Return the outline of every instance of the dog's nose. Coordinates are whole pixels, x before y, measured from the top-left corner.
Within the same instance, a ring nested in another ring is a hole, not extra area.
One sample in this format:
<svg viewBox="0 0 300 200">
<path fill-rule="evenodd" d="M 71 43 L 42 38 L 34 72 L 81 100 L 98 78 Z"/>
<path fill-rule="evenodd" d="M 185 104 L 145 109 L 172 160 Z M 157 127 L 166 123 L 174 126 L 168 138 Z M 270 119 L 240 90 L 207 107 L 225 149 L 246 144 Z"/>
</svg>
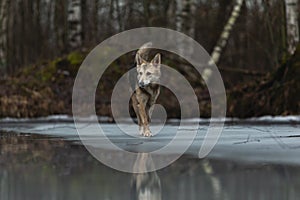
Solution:
<svg viewBox="0 0 300 200">
<path fill-rule="evenodd" d="M 142 80 L 140 83 L 139 81 L 139 86 L 143 88 L 144 86 L 145 88 L 145 84 Z"/>
</svg>

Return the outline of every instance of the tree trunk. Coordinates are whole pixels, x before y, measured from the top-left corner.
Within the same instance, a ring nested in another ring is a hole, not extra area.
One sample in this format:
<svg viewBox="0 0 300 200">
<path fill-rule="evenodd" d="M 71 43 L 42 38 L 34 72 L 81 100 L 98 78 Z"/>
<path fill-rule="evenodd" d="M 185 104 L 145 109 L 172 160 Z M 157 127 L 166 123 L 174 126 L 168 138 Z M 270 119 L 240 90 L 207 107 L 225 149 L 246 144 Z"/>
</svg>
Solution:
<svg viewBox="0 0 300 200">
<path fill-rule="evenodd" d="M 176 30 L 178 31 L 182 31 L 182 19 L 181 15 L 182 7 L 182 1 L 180 0 L 176 0 Z"/>
<path fill-rule="evenodd" d="M 82 19 L 82 15 L 81 10 L 82 12 L 81 5 L 81 0 L 71 0 L 69 7 L 68 14 L 68 29 L 69 27 L 68 36 L 68 43 L 70 48 L 73 49 L 79 48 L 82 44 L 82 23 L 81 25 Z"/>
<path fill-rule="evenodd" d="M 8 4 L 9 0 L 1 0 L 0 3 L 0 70 L 1 70 L 4 68 L 6 68 L 7 62 L 7 54 L 6 56 L 7 48 L 7 38 L 8 12 Z M 7 69 L 4 69 L 5 70 Z"/>
<path fill-rule="evenodd" d="M 124 30 L 123 23 L 122 14 L 120 6 L 120 2 L 121 1 L 117 0 L 115 2 L 117 18 L 119 30 L 118 31 L 120 32 Z"/>
<path fill-rule="evenodd" d="M 92 11 L 92 19 L 94 23 L 92 27 L 93 27 L 92 32 L 93 32 L 94 42 L 96 44 L 98 40 L 97 41 L 98 35 L 99 18 L 98 20 L 99 16 L 98 15 L 99 6 L 99 2 L 98 0 L 94 0 L 94 3 Z"/>
<path fill-rule="evenodd" d="M 125 4 L 124 9 L 125 7 L 124 18 L 124 29 L 127 30 L 125 29 L 130 29 L 132 26 L 133 25 L 129 22 L 132 21 L 133 11 L 133 6 L 134 2 L 131 0 L 125 0 Z"/>
<path fill-rule="evenodd" d="M 192 37 L 194 36 L 195 20 L 194 16 L 195 8 L 195 4 L 194 0 L 177 0 L 176 3 L 177 4 L 176 9 L 176 30 L 184 33 Z"/>
<path fill-rule="evenodd" d="M 64 1 L 66 0 L 55 0 L 54 15 L 54 30 L 56 45 L 57 50 L 59 54 L 64 53 L 67 51 L 67 47 L 66 49 L 67 43 L 67 34 L 68 30 L 67 25 L 68 24 L 67 19 L 67 3 Z"/>
<path fill-rule="evenodd" d="M 298 17 L 298 0 L 285 0 L 286 14 L 286 23 L 287 41 L 287 49 L 290 55 L 291 53 L 291 55 L 295 52 L 297 44 L 299 41 L 299 36 Z"/>
<path fill-rule="evenodd" d="M 216 46 L 215 46 L 213 51 L 211 55 L 211 58 L 208 64 L 208 67 L 203 71 L 202 76 L 205 81 L 208 81 L 210 78 L 212 74 L 212 70 L 210 68 L 211 65 L 216 64 L 218 63 L 222 52 L 226 45 L 228 41 L 230 34 L 235 23 L 240 14 L 240 11 L 243 4 L 244 0 L 236 0 L 236 3 L 234 7 L 230 17 L 225 26 L 218 41 Z"/>
<path fill-rule="evenodd" d="M 195 34 L 195 4 L 194 0 L 176 0 L 176 30 L 180 32 L 184 33 L 193 38 L 194 38 Z M 176 38 L 179 50 L 180 55 L 185 55 L 183 54 L 191 55 L 194 53 L 194 49 L 190 48 L 184 48 L 184 46 L 188 46 L 191 47 L 192 45 L 187 44 L 183 44 L 183 41 L 181 41 L 177 38 Z"/>
</svg>

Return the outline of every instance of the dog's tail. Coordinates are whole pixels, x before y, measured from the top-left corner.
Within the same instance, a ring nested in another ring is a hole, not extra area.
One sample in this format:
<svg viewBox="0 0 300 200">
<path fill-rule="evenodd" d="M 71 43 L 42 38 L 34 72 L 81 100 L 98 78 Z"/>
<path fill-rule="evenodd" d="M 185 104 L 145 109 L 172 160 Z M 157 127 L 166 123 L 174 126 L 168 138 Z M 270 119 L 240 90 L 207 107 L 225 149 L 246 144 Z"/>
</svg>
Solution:
<svg viewBox="0 0 300 200">
<path fill-rule="evenodd" d="M 148 60 L 149 58 L 150 49 L 152 46 L 152 42 L 148 42 L 144 44 L 143 44 L 139 49 L 136 54 L 136 56 L 140 55 L 143 59 Z"/>
</svg>

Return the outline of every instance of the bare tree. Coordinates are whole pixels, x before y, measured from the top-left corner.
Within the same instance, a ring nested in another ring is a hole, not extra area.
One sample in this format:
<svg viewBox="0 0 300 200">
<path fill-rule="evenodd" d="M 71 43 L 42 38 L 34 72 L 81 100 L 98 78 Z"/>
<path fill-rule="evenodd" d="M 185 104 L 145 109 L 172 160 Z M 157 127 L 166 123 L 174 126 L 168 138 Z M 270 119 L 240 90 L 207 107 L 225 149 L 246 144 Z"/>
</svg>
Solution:
<svg viewBox="0 0 300 200">
<path fill-rule="evenodd" d="M 176 0 L 176 30 L 178 31 L 186 34 L 193 38 L 194 38 L 195 34 L 195 8 L 195 4 L 194 0 Z M 176 39 L 180 54 L 182 55 L 186 54 L 188 55 L 192 55 L 194 50 L 191 48 L 185 48 L 185 46 L 187 46 L 191 47 L 193 45 L 187 44 L 183 44 L 183 41 L 180 41 L 177 37 Z"/>
<path fill-rule="evenodd" d="M 124 17 L 123 15 L 124 23 L 124 29 L 128 29 L 130 26 L 130 19 L 132 19 L 133 9 L 133 4 L 132 0 L 125 0 L 124 3 Z"/>
<path fill-rule="evenodd" d="M 67 42 L 67 38 L 66 35 L 68 30 L 67 21 L 67 7 L 68 5 L 66 1 L 64 0 L 55 0 L 54 17 L 54 30 L 56 45 L 57 51 L 60 53 L 66 51 Z"/>
<path fill-rule="evenodd" d="M 118 0 L 115 0 L 115 4 L 117 19 L 119 29 L 118 31 L 120 32 L 124 30 L 124 27 L 122 17 L 123 16 L 122 9 L 123 1 L 121 0 L 122 1 Z"/>
<path fill-rule="evenodd" d="M 176 11 L 176 27 L 177 31 L 183 32 L 192 37 L 194 36 L 195 20 L 194 16 L 195 8 L 195 4 L 194 0 L 177 0 L 176 3 L 177 6 Z"/>
<path fill-rule="evenodd" d="M 83 46 L 89 48 L 106 38 L 120 31 L 133 28 L 147 26 L 157 26 L 175 29 L 192 37 L 207 49 L 213 48 L 217 39 L 217 44 L 213 50 L 211 63 L 218 63 L 230 35 L 232 39 L 230 43 L 230 51 L 224 52 L 229 56 L 225 56 L 220 65 L 223 69 L 233 65 L 237 68 L 263 68 L 260 66 L 270 66 L 270 68 L 264 67 L 264 71 L 275 68 L 278 61 L 288 48 L 291 54 L 298 40 L 298 36 L 296 0 L 282 0 L 278 1 L 262 0 L 246 1 L 248 13 L 243 13 L 244 24 L 237 24 L 237 31 L 231 33 L 232 28 L 239 14 L 243 0 L 222 0 L 218 1 L 198 0 L 171 0 L 157 1 L 145 0 L 141 1 L 127 0 L 6 0 L 0 0 L 0 66 L 6 66 L 7 70 L 12 72 L 19 67 L 29 65 L 45 59 L 50 59 Z M 223 24 L 226 24 L 227 17 L 231 12 L 227 9 L 232 6 L 232 2 L 237 2 L 228 22 L 223 31 Z M 182 48 L 183 54 L 192 54 L 194 49 L 188 48 Z M 183 43 L 174 39 L 179 48 L 184 47 Z M 259 31 L 257 27 L 257 23 L 261 24 Z M 218 40 L 219 33 L 222 32 L 220 39 Z M 279 23 L 283 25 L 278 28 Z M 209 68 L 205 73 L 210 72 Z"/>
<path fill-rule="evenodd" d="M 69 28 L 68 37 L 69 45 L 72 49 L 80 47 L 82 43 L 82 19 L 81 0 L 69 0 L 71 1 L 69 5 L 68 14 L 68 20 Z"/>
<path fill-rule="evenodd" d="M 7 71 L 8 73 L 12 73 L 16 68 L 16 67 L 21 59 L 21 56 L 18 51 L 18 49 L 20 49 L 15 47 L 20 46 L 20 44 L 16 37 L 21 28 L 20 27 L 20 17 L 18 18 L 16 13 L 18 13 L 18 8 L 17 4 L 9 1 L 8 10 L 8 16 L 9 14 L 7 25 L 7 47 L 6 51 L 7 65 Z"/>
<path fill-rule="evenodd" d="M 287 49 L 290 54 L 293 54 L 299 41 L 299 36 L 298 17 L 298 0 L 285 0 L 286 14 L 286 23 L 287 41 Z"/>
<path fill-rule="evenodd" d="M 202 76 L 205 81 L 208 81 L 210 78 L 212 74 L 212 71 L 210 67 L 211 65 L 216 64 L 218 63 L 223 50 L 227 43 L 231 32 L 233 27 L 234 26 L 236 21 L 240 14 L 241 8 L 243 4 L 244 0 L 236 0 L 236 3 L 234 7 L 230 17 L 225 26 L 218 41 L 216 46 L 215 46 L 213 51 L 211 55 L 211 58 L 208 64 L 208 67 L 203 71 Z"/>
<path fill-rule="evenodd" d="M 8 11 L 8 6 L 9 0 L 1 0 L 0 3 L 0 67 L 6 67 L 6 62 L 7 41 L 7 35 Z"/>
</svg>

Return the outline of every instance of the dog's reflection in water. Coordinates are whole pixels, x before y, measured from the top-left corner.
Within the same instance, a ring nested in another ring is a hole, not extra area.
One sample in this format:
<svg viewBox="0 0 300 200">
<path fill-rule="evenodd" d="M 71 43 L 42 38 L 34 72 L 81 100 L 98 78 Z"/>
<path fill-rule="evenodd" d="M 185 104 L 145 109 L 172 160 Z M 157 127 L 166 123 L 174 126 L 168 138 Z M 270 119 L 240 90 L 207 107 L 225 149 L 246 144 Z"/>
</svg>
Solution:
<svg viewBox="0 0 300 200">
<path fill-rule="evenodd" d="M 153 172 L 141 173 L 137 173 L 133 174 L 131 186 L 132 195 L 132 199 L 135 200 L 160 200 L 162 199 L 161 184 L 160 179 L 157 173 L 155 171 Z M 134 166 L 134 170 L 135 172 L 140 171 L 146 171 L 153 170 L 154 168 L 154 164 L 150 154 L 148 153 L 139 153 L 135 162 Z"/>
</svg>

